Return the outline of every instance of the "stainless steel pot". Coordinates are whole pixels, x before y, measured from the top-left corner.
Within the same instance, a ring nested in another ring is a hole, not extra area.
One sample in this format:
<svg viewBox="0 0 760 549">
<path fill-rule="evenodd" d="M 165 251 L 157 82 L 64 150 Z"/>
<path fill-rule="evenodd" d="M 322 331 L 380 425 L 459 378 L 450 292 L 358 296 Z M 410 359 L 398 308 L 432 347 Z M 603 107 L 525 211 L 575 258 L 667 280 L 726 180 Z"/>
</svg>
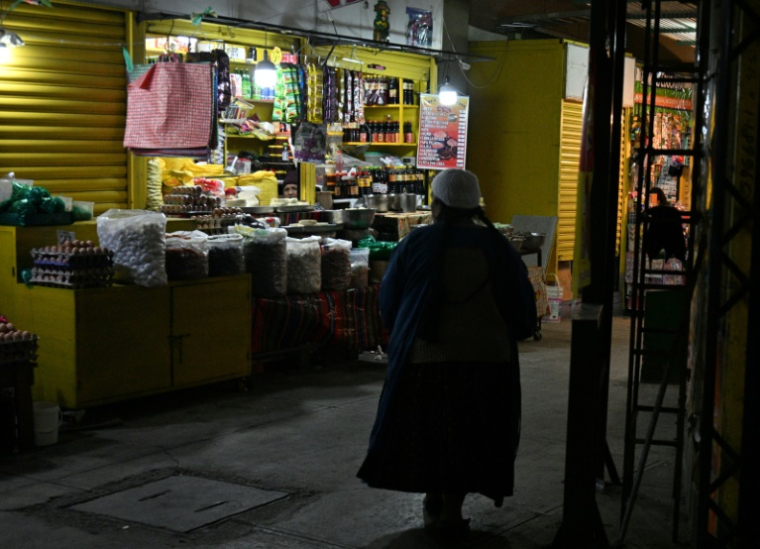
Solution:
<svg viewBox="0 0 760 549">
<path fill-rule="evenodd" d="M 417 194 L 405 194 L 398 195 L 399 199 L 400 210 L 405 213 L 415 213 L 417 206 Z"/>
<path fill-rule="evenodd" d="M 387 194 L 373 194 L 364 196 L 364 203 L 367 208 L 375 209 L 378 212 L 383 213 L 389 211 L 389 202 Z"/>
<path fill-rule="evenodd" d="M 396 194 L 388 194 L 387 197 L 388 203 L 388 207 L 389 211 L 401 211 L 400 200 L 400 195 Z"/>
</svg>

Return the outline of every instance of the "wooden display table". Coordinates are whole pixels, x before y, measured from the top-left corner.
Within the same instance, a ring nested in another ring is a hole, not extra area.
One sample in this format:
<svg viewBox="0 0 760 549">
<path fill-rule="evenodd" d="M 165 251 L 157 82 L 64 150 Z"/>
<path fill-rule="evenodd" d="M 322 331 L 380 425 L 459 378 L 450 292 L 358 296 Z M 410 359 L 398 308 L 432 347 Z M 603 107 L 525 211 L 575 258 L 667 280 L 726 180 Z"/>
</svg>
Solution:
<svg viewBox="0 0 760 549">
<path fill-rule="evenodd" d="M 197 281 L 172 282 L 165 286 L 150 288 L 116 285 L 110 288 L 70 289 L 24 285 L 21 281 L 21 270 L 32 265 L 29 249 L 55 244 L 57 230 L 75 231 L 77 239 L 97 241 L 96 225 L 92 222 L 58 227 L 0 227 L 0 294 L 3 298 L 3 311 L 18 326 L 40 336 L 40 342 L 33 394 L 35 399 L 53 401 L 70 408 L 80 408 L 250 375 L 251 321 L 250 298 L 250 275 L 209 278 Z M 170 230 L 181 230 L 181 224 L 170 223 Z"/>
</svg>

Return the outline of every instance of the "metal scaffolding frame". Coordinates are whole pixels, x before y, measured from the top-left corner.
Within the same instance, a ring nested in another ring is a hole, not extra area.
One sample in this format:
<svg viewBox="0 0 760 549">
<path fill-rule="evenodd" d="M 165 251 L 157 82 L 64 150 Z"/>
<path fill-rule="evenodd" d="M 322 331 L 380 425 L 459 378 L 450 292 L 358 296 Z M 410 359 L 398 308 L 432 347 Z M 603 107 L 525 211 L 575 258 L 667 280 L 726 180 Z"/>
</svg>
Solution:
<svg viewBox="0 0 760 549">
<path fill-rule="evenodd" d="M 702 548 L 757 546 L 760 533 L 758 501 L 760 497 L 757 468 L 760 433 L 758 401 L 759 391 L 759 328 L 756 310 L 760 297 L 757 288 L 752 288 L 753 273 L 756 281 L 760 260 L 760 167 L 760 93 L 760 3 L 756 0 L 722 0 L 712 45 L 716 51 L 714 128 L 711 140 L 712 173 L 711 214 L 707 298 L 704 374 L 699 421 L 698 462 L 699 468 L 696 528 L 696 546 Z M 741 443 L 733 446 L 715 425 L 717 377 L 734 366 L 727 363 L 721 339 L 728 316 L 746 299 L 749 311 L 748 315 Z M 751 255 L 748 272 L 738 264 L 736 250 L 730 245 L 751 234 Z M 731 480 L 740 480 L 737 498 L 720 499 L 720 491 Z"/>
<path fill-rule="evenodd" d="M 649 193 L 656 156 L 679 155 L 691 158 L 692 180 L 697 189 L 702 179 L 701 169 L 704 152 L 702 132 L 696 131 L 689 147 L 678 149 L 655 148 L 653 137 L 659 82 L 692 83 L 696 89 L 697 108 L 693 127 L 701 128 L 703 124 L 704 84 L 707 74 L 706 58 L 700 54 L 706 52 L 708 36 L 704 34 L 698 38 L 699 51 L 694 64 L 664 63 L 660 58 L 660 42 L 661 0 L 649 0 L 641 3 L 646 12 L 645 39 L 645 58 L 643 62 L 643 101 L 641 107 L 641 128 L 636 155 L 639 165 L 636 184 L 635 221 L 631 321 L 627 395 L 621 524 L 617 543 L 623 544 L 637 499 L 650 449 L 654 445 L 674 447 L 675 461 L 672 492 L 673 502 L 672 540 L 677 543 L 679 535 L 681 488 L 688 372 L 686 366 L 686 352 L 689 330 L 690 305 L 703 255 L 695 245 L 695 226 L 704 217 L 694 210 L 682 213 L 681 222 L 690 226 L 686 256 L 682 271 L 665 271 L 665 265 L 659 270 L 647 264 L 643 243 L 649 230 Z M 647 292 L 665 289 L 682 292 L 679 325 L 666 328 L 646 326 L 644 307 Z M 642 404 L 640 394 L 642 366 L 645 359 L 664 360 L 665 365 L 653 404 Z M 675 415 L 676 435 L 671 439 L 656 439 L 656 428 L 662 413 Z M 669 350 L 647 349 L 646 336 L 669 336 L 674 343 Z M 669 407 L 663 404 L 667 389 L 675 378 L 677 385 L 677 405 Z M 653 275 L 664 281 L 665 276 L 682 276 L 684 282 L 681 287 L 651 282 L 648 277 Z M 645 436 L 639 438 L 637 426 L 641 414 L 650 414 Z M 640 444 L 641 450 L 636 464 L 636 449 Z"/>
</svg>

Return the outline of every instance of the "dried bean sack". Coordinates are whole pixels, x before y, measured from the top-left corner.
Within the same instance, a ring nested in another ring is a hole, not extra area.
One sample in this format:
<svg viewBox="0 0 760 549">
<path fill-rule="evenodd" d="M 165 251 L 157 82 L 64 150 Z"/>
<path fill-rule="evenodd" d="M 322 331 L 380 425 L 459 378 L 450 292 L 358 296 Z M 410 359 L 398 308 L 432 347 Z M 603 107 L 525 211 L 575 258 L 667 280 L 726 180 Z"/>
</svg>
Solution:
<svg viewBox="0 0 760 549">
<path fill-rule="evenodd" d="M 224 235 L 217 235 L 208 237 L 209 259 L 209 276 L 225 276 L 241 274 L 245 271 L 245 263 L 243 249 L 243 236 L 238 234 L 228 234 Z"/>
<path fill-rule="evenodd" d="M 257 229 L 238 225 L 233 229 L 244 236 L 243 247 L 245 262 L 245 271 L 251 274 L 252 284 L 252 293 L 253 297 L 275 298 L 284 297 L 287 291 L 287 264 L 286 243 L 287 231 L 283 229 Z"/>
<path fill-rule="evenodd" d="M 143 286 L 152 287 L 167 284 L 167 276 L 165 268 L 165 241 L 166 219 L 165 214 L 143 210 L 131 210 L 111 209 L 97 217 L 97 229 L 100 246 L 114 251 L 114 280 L 123 283 L 132 283 Z"/>
<path fill-rule="evenodd" d="M 207 235 L 200 231 L 181 231 L 166 234 L 166 272 L 169 280 L 199 280 L 207 277 L 209 271 Z"/>
<path fill-rule="evenodd" d="M 321 265 L 322 285 L 322 289 L 326 291 L 341 291 L 345 290 L 349 287 L 351 280 L 351 262 L 350 253 L 352 245 L 350 241 L 344 240 L 339 240 L 326 238 L 323 242 L 323 249 Z"/>
</svg>

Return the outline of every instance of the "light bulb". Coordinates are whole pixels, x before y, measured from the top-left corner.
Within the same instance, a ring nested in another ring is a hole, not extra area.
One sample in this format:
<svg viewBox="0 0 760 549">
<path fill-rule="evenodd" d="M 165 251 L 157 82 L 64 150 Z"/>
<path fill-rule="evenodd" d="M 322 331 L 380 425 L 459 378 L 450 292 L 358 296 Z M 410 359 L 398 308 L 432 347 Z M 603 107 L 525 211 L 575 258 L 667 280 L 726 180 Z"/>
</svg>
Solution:
<svg viewBox="0 0 760 549">
<path fill-rule="evenodd" d="M 456 89 L 449 85 L 447 79 L 446 83 L 439 90 L 439 98 L 440 104 L 446 106 L 453 105 L 457 102 L 458 96 Z"/>
<path fill-rule="evenodd" d="M 264 52 L 264 59 L 257 63 L 254 74 L 254 79 L 257 86 L 263 88 L 270 88 L 275 86 L 276 80 L 276 67 L 268 58 L 266 50 Z"/>
</svg>

